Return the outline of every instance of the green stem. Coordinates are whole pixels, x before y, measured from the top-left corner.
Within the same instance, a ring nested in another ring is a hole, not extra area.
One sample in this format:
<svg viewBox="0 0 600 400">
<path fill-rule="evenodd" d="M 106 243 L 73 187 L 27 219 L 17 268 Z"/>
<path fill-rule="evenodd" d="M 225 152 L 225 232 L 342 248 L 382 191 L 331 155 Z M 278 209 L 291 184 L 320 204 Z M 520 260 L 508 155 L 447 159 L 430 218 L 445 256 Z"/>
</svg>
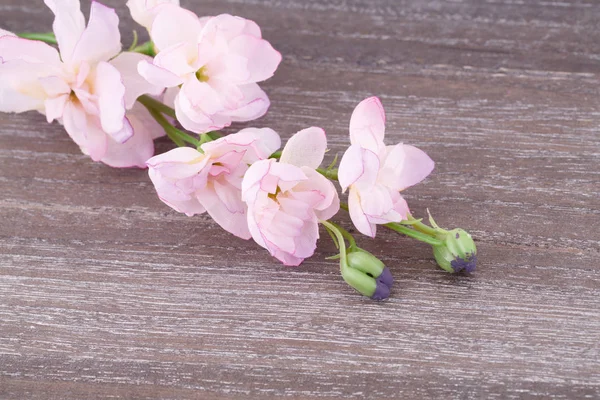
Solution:
<svg viewBox="0 0 600 400">
<path fill-rule="evenodd" d="M 390 229 L 395 231 L 395 232 L 403 234 L 410 237 L 429 244 L 434 246 L 442 244 L 442 241 L 436 238 L 405 226 L 399 223 L 389 223 L 382 225 Z M 340 203 L 340 208 L 349 211 L 348 205 L 344 203 Z"/>
<path fill-rule="evenodd" d="M 156 56 L 156 53 L 154 48 L 154 44 L 150 41 L 149 41 L 142 44 L 136 46 L 130 49 L 129 51 L 144 54 L 152 57 Z"/>
<path fill-rule="evenodd" d="M 57 44 L 57 40 L 54 34 L 55 33 L 37 33 L 27 32 L 23 32 L 16 35 L 19 36 L 19 37 L 32 40 L 36 40 L 55 45 Z"/>
<path fill-rule="evenodd" d="M 319 222 L 324 225 L 327 229 L 335 235 L 337 239 L 339 244 L 340 256 L 341 261 L 340 264 L 342 270 L 348 266 L 347 261 L 346 246 L 343 235 L 340 232 L 336 226 L 336 225 L 328 221 L 323 220 Z"/>
<path fill-rule="evenodd" d="M 444 243 L 440 240 L 418 231 L 407 227 L 399 223 L 389 223 L 384 225 L 386 227 L 397 232 L 431 245 L 434 246 L 438 246 Z"/>
<path fill-rule="evenodd" d="M 318 172 L 327 178 L 331 180 L 333 180 L 337 181 L 338 179 L 338 169 L 329 169 L 317 168 L 317 172 Z"/>
<path fill-rule="evenodd" d="M 146 95 L 142 95 L 136 100 L 143 105 L 148 109 L 152 108 L 153 109 L 172 118 L 176 118 L 176 114 L 174 109 L 157 100 L 150 96 Z"/>
<path fill-rule="evenodd" d="M 171 126 L 164 117 L 164 116 L 154 109 L 148 108 L 148 110 L 152 116 L 163 128 L 170 140 L 172 140 L 177 146 L 181 147 L 185 147 L 186 145 L 182 138 L 180 138 L 173 130 L 177 129 Z"/>
<path fill-rule="evenodd" d="M 438 235 L 438 231 L 437 231 L 433 228 L 416 219 L 410 214 L 408 214 L 408 221 L 410 222 L 410 226 L 414 227 L 415 231 L 416 230 L 432 237 L 437 237 Z"/>
<path fill-rule="evenodd" d="M 277 159 L 281 159 L 280 158 L 282 154 L 282 151 L 277 151 L 273 153 L 269 158 Z"/>
<path fill-rule="evenodd" d="M 348 241 L 350 243 L 349 246 L 350 249 L 356 249 L 357 247 L 356 242 L 353 236 L 348 231 L 338 224 L 329 221 L 329 223 L 336 227 L 341 233 Z"/>
</svg>

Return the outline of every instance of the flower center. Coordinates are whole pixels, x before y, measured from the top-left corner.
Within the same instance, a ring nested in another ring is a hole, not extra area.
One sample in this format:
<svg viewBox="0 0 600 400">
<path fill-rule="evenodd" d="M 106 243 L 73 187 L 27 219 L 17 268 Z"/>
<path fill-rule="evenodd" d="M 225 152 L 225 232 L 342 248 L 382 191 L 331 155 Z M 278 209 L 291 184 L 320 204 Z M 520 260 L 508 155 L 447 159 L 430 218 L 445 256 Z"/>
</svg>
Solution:
<svg viewBox="0 0 600 400">
<path fill-rule="evenodd" d="M 205 67 L 201 67 L 195 74 L 199 82 L 207 82 L 209 79 L 208 75 Z"/>
</svg>

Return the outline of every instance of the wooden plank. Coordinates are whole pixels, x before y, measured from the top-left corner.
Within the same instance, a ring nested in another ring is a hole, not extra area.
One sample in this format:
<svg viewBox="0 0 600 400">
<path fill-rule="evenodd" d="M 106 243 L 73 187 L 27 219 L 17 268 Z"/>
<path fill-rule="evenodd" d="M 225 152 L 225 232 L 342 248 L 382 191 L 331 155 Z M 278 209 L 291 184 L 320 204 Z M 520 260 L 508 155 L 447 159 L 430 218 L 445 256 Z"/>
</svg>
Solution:
<svg viewBox="0 0 600 400">
<path fill-rule="evenodd" d="M 284 268 L 255 244 L 228 236 L 206 216 L 188 218 L 171 211 L 158 200 L 144 170 L 112 170 L 85 157 L 57 124 L 49 125 L 37 114 L 0 115 L 0 395 L 0 399 L 163 398 L 242 399 L 253 398 L 548 398 L 600 398 L 600 277 L 600 169 L 600 25 L 600 3 L 579 1 L 572 2 L 337 0 L 214 0 L 182 2 L 200 14 L 235 13 L 258 21 L 265 35 L 285 56 L 275 77 L 263 85 L 273 103 L 268 115 L 251 125 L 272 127 L 286 137 L 310 124 L 326 128 L 331 149 L 328 159 L 348 146 L 347 124 L 354 105 L 369 95 L 380 95 L 388 115 L 388 143 L 403 141 L 424 148 L 437 162 L 434 175 L 405 194 L 417 216 L 429 208 L 444 227 L 462 226 L 475 234 L 480 254 L 480 268 L 471 276 L 451 276 L 436 269 L 429 247 L 381 230 L 378 240 L 362 239 L 359 244 L 385 259 L 398 282 L 390 300 L 379 304 L 360 297 L 342 282 L 335 262 L 325 260 L 335 249 L 325 236 L 314 257 L 298 268 Z M 45 8 L 10 0 L 0 5 L 0 27 L 16 30 L 50 30 L 52 17 Z M 121 1 L 106 2 L 118 9 L 125 43 L 133 26 Z M 162 139 L 157 148 L 163 152 L 171 146 Z M 340 214 L 339 221 L 350 227 L 347 216 Z"/>
</svg>

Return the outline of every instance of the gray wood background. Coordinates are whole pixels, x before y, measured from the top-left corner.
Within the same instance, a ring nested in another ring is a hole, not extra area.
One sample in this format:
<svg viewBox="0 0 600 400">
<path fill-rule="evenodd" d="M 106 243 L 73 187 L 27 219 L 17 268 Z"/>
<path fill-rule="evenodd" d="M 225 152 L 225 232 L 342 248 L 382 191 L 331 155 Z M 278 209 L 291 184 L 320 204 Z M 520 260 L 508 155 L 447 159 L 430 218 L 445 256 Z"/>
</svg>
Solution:
<svg viewBox="0 0 600 400">
<path fill-rule="evenodd" d="M 385 0 L 190 0 L 181 2 L 199 14 L 234 13 L 257 21 L 284 59 L 275 77 L 263 85 L 274 104 L 267 116 L 251 125 L 272 127 L 286 138 L 303 127 L 318 125 L 327 129 L 332 155 L 348 145 L 347 126 L 353 107 L 366 96 L 379 95 L 388 113 L 388 143 L 403 141 L 422 147 L 438 162 L 435 172 L 424 183 L 405 192 L 414 213 L 423 216 L 428 207 L 442 226 L 466 228 L 477 240 L 480 264 L 472 276 L 452 276 L 436 268 L 429 247 L 383 230 L 377 240 L 361 239 L 360 244 L 383 258 L 398 281 L 390 300 L 379 304 L 358 296 L 341 280 L 336 262 L 323 259 L 335 250 L 325 235 L 315 256 L 296 269 L 283 267 L 255 244 L 227 235 L 206 217 L 186 218 L 159 202 L 145 171 L 111 169 L 82 155 L 58 124 L 49 125 L 36 113 L 0 116 L 0 399 L 176 398 L 219 399 L 385 399 L 600 398 L 600 5 L 598 1 L 479 0 L 435 1 Z M 1 0 L 0 27 L 16 31 L 50 30 L 52 17 L 41 1 Z M 125 44 L 130 42 L 133 25 L 121 0 L 106 1 L 119 10 Z M 348 218 L 341 213 L 338 220 L 348 226 Z M 161 140 L 161 152 L 171 146 Z"/>
</svg>

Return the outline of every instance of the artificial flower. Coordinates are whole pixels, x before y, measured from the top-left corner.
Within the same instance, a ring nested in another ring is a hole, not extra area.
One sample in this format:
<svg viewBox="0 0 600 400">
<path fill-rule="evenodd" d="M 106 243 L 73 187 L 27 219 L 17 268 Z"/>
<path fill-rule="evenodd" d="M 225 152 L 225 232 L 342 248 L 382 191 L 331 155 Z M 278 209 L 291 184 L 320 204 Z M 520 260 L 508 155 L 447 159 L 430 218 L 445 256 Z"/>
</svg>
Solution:
<svg viewBox="0 0 600 400">
<path fill-rule="evenodd" d="M 139 73 L 154 85 L 176 89 L 174 102 L 177 118 L 184 128 L 197 133 L 202 133 L 223 128 L 235 121 L 251 121 L 265 114 L 270 104 L 267 96 L 257 84 L 273 75 L 281 60 L 281 55 L 262 37 L 260 29 L 253 21 L 225 14 L 214 17 L 200 19 L 192 12 L 173 5 L 166 4 L 161 6 L 152 24 L 151 37 L 158 53 L 152 61 L 144 61 L 139 64 Z"/>
<path fill-rule="evenodd" d="M 151 158 L 147 162 L 150 177 L 161 200 L 172 208 L 189 216 L 206 212 L 224 229 L 237 236 L 247 240 L 251 237 L 246 220 L 246 205 L 241 198 L 241 190 L 242 180 L 250 164 L 267 158 L 280 147 L 281 141 L 279 135 L 271 129 L 246 128 L 236 133 L 201 145 L 202 152 L 188 147 L 180 147 Z"/>
<path fill-rule="evenodd" d="M 119 146 L 133 139 L 134 128 L 126 115 L 127 109 L 132 108 L 137 96 L 144 93 L 159 94 L 161 89 L 149 84 L 137 74 L 135 66 L 146 57 L 140 54 L 122 53 L 118 25 L 118 18 L 114 10 L 92 1 L 89 23 L 86 25 L 77 0 L 44 0 L 55 15 L 53 27 L 60 52 L 43 42 L 19 38 L 10 34 L 0 35 L 0 112 L 20 112 L 36 110 L 44 114 L 49 123 L 56 119 L 63 124 L 67 132 L 80 148 L 94 160 L 117 166 L 144 166 L 139 160 L 140 154 L 147 154 L 148 142 L 137 138 L 127 146 L 128 151 L 123 151 Z M 130 144 L 142 142 L 146 145 L 141 147 Z"/>
<path fill-rule="evenodd" d="M 409 212 L 408 204 L 399 192 L 420 182 L 430 174 L 434 167 L 434 163 L 425 152 L 415 147 L 401 143 L 393 146 L 386 146 L 383 141 L 385 133 L 385 112 L 378 97 L 371 97 L 362 101 L 353 112 L 349 128 L 351 145 L 342 157 L 338 171 L 339 182 L 344 192 L 349 189 L 348 202 L 350 217 L 358 230 L 369 237 L 376 237 L 376 225 L 405 220 Z"/>
<path fill-rule="evenodd" d="M 298 266 L 304 259 L 313 255 L 319 235 L 318 221 L 329 219 L 338 212 L 340 204 L 337 192 L 333 184 L 316 170 L 322 162 L 327 145 L 325 133 L 321 128 L 312 127 L 298 132 L 287 143 L 278 162 L 274 159 L 258 161 L 249 168 L 242 183 L 242 197 L 248 206 L 248 226 L 254 240 L 287 266 Z"/>
<path fill-rule="evenodd" d="M 179 0 L 129 0 L 126 4 L 130 11 L 133 20 L 144 27 L 149 31 L 150 31 L 155 17 L 159 10 L 162 4 L 173 4 L 179 7 Z"/>
</svg>

